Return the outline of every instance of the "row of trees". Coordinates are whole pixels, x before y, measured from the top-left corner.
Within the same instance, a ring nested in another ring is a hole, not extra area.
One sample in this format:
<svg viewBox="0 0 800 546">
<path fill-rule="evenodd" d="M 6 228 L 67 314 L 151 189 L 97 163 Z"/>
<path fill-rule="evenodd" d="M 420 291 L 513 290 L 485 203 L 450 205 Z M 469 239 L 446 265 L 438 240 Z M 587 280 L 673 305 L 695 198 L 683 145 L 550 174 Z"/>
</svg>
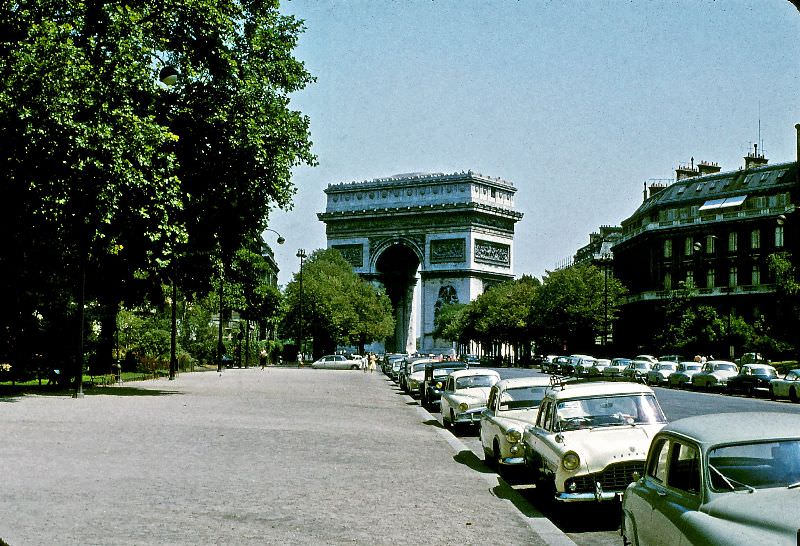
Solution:
<svg viewBox="0 0 800 546">
<path fill-rule="evenodd" d="M 1 269 L 0 358 L 27 367 L 39 357 L 66 369 L 80 353 L 87 318 L 99 326 L 97 356 L 111 359 L 119 309 L 157 309 L 165 304 L 164 284 L 176 288 L 165 293 L 201 302 L 223 278 L 241 276 L 243 310 L 253 317 L 272 304 L 270 295 L 248 285 L 258 267 L 256 246 L 273 207 L 288 208 L 295 190 L 289 175 L 296 164 L 314 164 L 307 118 L 289 107 L 289 96 L 314 80 L 292 53 L 303 25 L 293 18 L 279 14 L 277 1 L 147 0 L 130 3 L 28 0 L 0 4 L 0 186 L 3 192 Z M 179 74 L 173 87 L 160 84 L 158 75 Z"/>
<path fill-rule="evenodd" d="M 587 352 L 594 351 L 599 336 L 602 341 L 609 332 L 610 326 L 617 317 L 625 290 L 621 283 L 608 272 L 593 266 L 578 266 L 547 273 L 542 280 L 528 276 L 494 286 L 468 304 L 453 304 L 444 306 L 436 318 L 436 336 L 456 342 L 465 348 L 472 342 L 479 342 L 485 354 L 499 356 L 502 344 L 513 347 L 515 357 L 524 361 L 530 358 L 532 349 L 542 353 Z"/>
<path fill-rule="evenodd" d="M 609 352 L 618 350 L 611 334 L 626 293 L 624 286 L 609 272 L 593 266 L 582 265 L 550 272 L 541 280 L 527 276 L 495 286 L 470 303 L 445 305 L 436 317 L 436 336 L 460 344 L 464 352 L 472 342 L 480 343 L 484 355 L 499 356 L 503 345 L 513 348 L 513 359 L 528 360 L 533 350 L 543 354 L 585 353 L 612 356 Z M 771 255 L 768 260 L 771 275 L 775 280 L 776 293 L 774 311 L 769 317 L 759 316 L 750 321 L 737 314 L 721 314 L 716 307 L 702 303 L 694 286 L 683 285 L 670 293 L 670 298 L 653 314 L 654 335 L 642 343 L 649 349 L 663 353 L 704 354 L 714 350 L 719 357 L 727 356 L 729 346 L 734 346 L 738 354 L 751 351 L 776 356 L 790 355 L 800 347 L 800 286 L 789 256 L 783 253 Z"/>
</svg>

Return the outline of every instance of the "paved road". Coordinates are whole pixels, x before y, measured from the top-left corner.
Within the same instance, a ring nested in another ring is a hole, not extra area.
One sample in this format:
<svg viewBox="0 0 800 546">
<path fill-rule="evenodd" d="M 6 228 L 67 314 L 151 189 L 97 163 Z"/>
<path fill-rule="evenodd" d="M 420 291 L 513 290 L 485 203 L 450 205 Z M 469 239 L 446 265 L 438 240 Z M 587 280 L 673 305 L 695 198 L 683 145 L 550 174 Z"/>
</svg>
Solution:
<svg viewBox="0 0 800 546">
<path fill-rule="evenodd" d="M 615 503 L 607 503 L 603 505 L 554 506 L 543 505 L 533 492 L 532 486 L 525 484 L 524 476 L 511 474 L 506 477 L 511 486 L 540 511 L 551 520 L 579 546 L 618 546 L 622 544 L 618 530 L 620 518 L 619 504 Z M 749 398 L 742 396 L 730 396 L 715 392 L 700 392 L 654 387 L 654 390 L 667 417 L 671 421 L 689 416 L 723 412 L 761 411 L 766 412 L 785 412 L 796 413 L 800 419 L 800 404 L 793 404 L 787 401 L 777 401 Z M 483 458 L 482 448 L 476 430 L 465 429 L 461 432 L 460 439 L 478 458 Z M 543 374 L 533 370 L 513 368 L 495 368 L 503 378 Z M 441 422 L 441 415 L 434 414 Z"/>
<path fill-rule="evenodd" d="M 3 478 L 0 499 L 0 537 L 13 546 L 48 544 L 503 544 L 574 544 L 521 496 L 483 466 L 479 459 L 410 399 L 397 393 L 381 373 L 269 368 L 185 374 L 173 382 L 160 380 L 90 391 L 83 400 L 59 396 L 32 396 L 15 399 L 0 398 L 0 466 Z"/>
</svg>

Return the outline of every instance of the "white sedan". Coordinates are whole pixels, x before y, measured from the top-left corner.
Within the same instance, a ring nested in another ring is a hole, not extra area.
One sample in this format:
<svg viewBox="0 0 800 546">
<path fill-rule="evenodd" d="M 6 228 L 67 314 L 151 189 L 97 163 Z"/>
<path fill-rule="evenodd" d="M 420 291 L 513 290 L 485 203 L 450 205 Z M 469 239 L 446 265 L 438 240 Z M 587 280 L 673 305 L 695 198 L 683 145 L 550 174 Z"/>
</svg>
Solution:
<svg viewBox="0 0 800 546">
<path fill-rule="evenodd" d="M 626 382 L 592 382 L 577 384 L 566 384 L 549 389 L 538 410 L 536 422 L 525 430 L 523 437 L 525 463 L 540 494 L 562 503 L 606 501 L 616 499 L 633 479 L 635 473 L 643 474 L 647 454 L 652 438 L 666 423 L 666 419 L 651 389 L 643 385 Z"/>
<path fill-rule="evenodd" d="M 524 460 L 521 439 L 526 426 L 531 425 L 535 421 L 538 407 L 551 383 L 549 377 L 518 377 L 499 381 L 491 388 L 486 410 L 482 413 L 480 421 L 480 437 L 483 448 L 485 462 L 490 466 L 496 466 L 500 469 L 505 466 L 524 464 Z"/>
<path fill-rule="evenodd" d="M 482 413 L 486 406 L 491 387 L 500 380 L 499 373 L 493 370 L 483 369 L 463 369 L 452 372 L 448 377 L 441 395 L 440 411 L 442 416 L 442 422 L 445 427 L 453 427 L 459 424 L 478 424 Z"/>
<path fill-rule="evenodd" d="M 796 403 L 800 402 L 800 369 L 793 369 L 786 373 L 785 378 L 773 379 L 770 386 L 770 397 L 774 399 L 779 398 L 789 398 L 792 402 Z"/>
<path fill-rule="evenodd" d="M 349 359 L 343 355 L 325 355 L 311 364 L 312 368 L 321 369 L 348 369 L 357 370 L 363 368 L 363 361 L 361 358 L 357 359 Z"/>
</svg>

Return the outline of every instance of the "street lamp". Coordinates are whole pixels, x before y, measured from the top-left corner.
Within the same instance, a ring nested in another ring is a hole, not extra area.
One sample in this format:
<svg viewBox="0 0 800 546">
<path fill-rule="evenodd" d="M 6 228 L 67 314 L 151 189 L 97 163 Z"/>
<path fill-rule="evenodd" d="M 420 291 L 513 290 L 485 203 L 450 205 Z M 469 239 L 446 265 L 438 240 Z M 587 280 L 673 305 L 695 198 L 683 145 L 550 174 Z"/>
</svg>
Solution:
<svg viewBox="0 0 800 546">
<path fill-rule="evenodd" d="M 248 317 L 246 321 L 245 336 L 245 368 L 249 367 L 250 345 L 250 333 L 251 329 L 250 320 L 250 316 L 248 313 Z M 275 230 L 270 228 L 265 228 L 264 232 L 265 231 L 270 231 L 278 235 L 276 240 L 277 244 L 281 245 L 285 243 L 285 238 L 281 234 Z M 262 245 L 261 253 L 263 259 L 264 249 Z"/>
<path fill-rule="evenodd" d="M 302 365 L 303 357 L 303 264 L 306 257 L 306 253 L 304 249 L 299 249 L 296 254 L 296 257 L 300 259 L 299 282 L 299 318 L 298 335 L 299 365 Z"/>
<path fill-rule="evenodd" d="M 270 231 L 278 235 L 276 242 L 280 245 L 284 244 L 285 243 L 285 239 L 280 233 L 275 230 L 270 228 L 266 228 L 265 231 Z"/>
</svg>

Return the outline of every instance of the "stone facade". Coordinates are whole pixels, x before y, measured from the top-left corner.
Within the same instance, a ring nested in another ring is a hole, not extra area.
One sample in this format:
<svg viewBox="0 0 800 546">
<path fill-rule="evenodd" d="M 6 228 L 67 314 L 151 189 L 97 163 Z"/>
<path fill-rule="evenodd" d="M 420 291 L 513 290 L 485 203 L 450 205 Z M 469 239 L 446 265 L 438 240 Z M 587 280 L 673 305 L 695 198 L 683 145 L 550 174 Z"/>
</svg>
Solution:
<svg viewBox="0 0 800 546">
<path fill-rule="evenodd" d="M 449 349 L 452 345 L 433 337 L 435 311 L 445 303 L 466 303 L 476 298 L 489 284 L 513 278 L 512 260 L 514 225 L 523 217 L 514 207 L 515 186 L 506 181 L 468 171 L 451 174 L 407 174 L 367 181 L 329 185 L 325 191 L 327 198 L 326 211 L 317 215 L 326 225 L 328 248 L 338 248 L 359 274 L 386 288 L 392 299 L 398 323 L 395 338 L 387 343 L 387 349 L 414 352 L 416 336 L 420 336 L 420 352 L 436 352 Z M 415 306 L 412 297 L 416 278 L 421 284 L 421 301 Z M 415 332 L 417 319 L 412 310 L 416 308 L 420 309 L 422 332 Z"/>
</svg>

